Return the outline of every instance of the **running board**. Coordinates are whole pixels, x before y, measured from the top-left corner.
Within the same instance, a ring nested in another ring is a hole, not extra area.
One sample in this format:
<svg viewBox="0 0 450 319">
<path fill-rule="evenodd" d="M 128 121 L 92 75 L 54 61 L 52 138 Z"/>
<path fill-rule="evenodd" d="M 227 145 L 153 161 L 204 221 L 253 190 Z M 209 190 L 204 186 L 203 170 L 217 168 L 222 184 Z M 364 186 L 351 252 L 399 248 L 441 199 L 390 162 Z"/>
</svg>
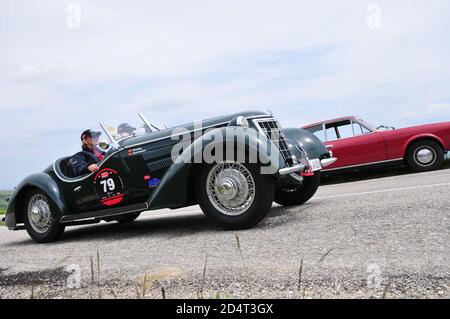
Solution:
<svg viewBox="0 0 450 319">
<path fill-rule="evenodd" d="M 142 203 L 140 204 L 136 204 L 120 207 L 108 209 L 89 212 L 71 215 L 64 216 L 59 220 L 62 224 L 88 219 L 100 219 L 113 216 L 136 212 L 140 212 L 144 211 L 148 209 L 147 203 Z"/>
</svg>

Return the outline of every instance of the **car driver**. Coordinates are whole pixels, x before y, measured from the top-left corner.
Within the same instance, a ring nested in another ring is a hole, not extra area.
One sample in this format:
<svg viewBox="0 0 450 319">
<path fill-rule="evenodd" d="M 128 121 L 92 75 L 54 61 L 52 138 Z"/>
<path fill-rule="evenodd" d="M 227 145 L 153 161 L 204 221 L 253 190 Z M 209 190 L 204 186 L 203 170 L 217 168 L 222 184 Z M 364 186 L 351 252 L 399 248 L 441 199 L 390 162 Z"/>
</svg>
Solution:
<svg viewBox="0 0 450 319">
<path fill-rule="evenodd" d="M 82 147 L 82 151 L 81 151 L 74 155 L 70 161 L 70 164 L 73 176 L 81 176 L 93 172 L 98 171 L 99 169 L 98 163 L 104 159 L 104 153 L 98 148 L 99 142 L 99 136 L 103 133 L 99 132 L 93 131 L 89 129 L 85 131 L 81 134 Z"/>
</svg>

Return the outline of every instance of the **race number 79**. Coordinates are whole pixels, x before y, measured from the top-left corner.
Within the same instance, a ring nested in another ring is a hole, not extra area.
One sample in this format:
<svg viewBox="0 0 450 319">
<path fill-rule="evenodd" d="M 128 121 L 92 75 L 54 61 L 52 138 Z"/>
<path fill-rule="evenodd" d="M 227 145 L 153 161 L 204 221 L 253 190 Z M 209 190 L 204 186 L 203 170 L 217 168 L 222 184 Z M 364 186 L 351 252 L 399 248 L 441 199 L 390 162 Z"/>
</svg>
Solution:
<svg viewBox="0 0 450 319">
<path fill-rule="evenodd" d="M 108 179 L 100 181 L 100 183 L 103 187 L 104 193 L 110 192 L 115 190 L 115 184 L 113 179 L 112 178 L 108 178 Z"/>
</svg>

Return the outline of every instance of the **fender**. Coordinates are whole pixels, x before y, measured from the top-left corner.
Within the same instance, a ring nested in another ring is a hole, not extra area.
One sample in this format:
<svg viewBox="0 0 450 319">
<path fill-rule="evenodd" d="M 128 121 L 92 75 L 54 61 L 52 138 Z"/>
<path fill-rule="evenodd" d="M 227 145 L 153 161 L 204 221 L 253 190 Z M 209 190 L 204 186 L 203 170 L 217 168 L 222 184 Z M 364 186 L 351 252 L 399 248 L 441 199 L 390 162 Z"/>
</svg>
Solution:
<svg viewBox="0 0 450 319">
<path fill-rule="evenodd" d="M 29 176 L 22 181 L 16 188 L 9 200 L 5 216 L 6 226 L 10 229 L 16 229 L 16 224 L 22 222 L 20 207 L 17 202 L 23 203 L 26 195 L 29 190 L 36 188 L 47 194 L 51 200 L 50 202 L 51 210 L 60 218 L 63 214 L 65 205 L 61 196 L 59 188 L 56 182 L 52 178 L 51 176 L 45 173 L 38 173 Z"/>
<path fill-rule="evenodd" d="M 271 171 L 277 173 L 280 167 L 285 167 L 284 161 L 277 147 L 274 146 L 270 148 L 271 152 L 270 155 L 265 152 L 258 151 L 267 149 L 268 142 L 273 145 L 265 136 L 258 134 L 256 130 L 252 128 L 232 127 L 223 127 L 209 131 L 201 137 L 195 140 L 192 144 L 187 147 L 165 174 L 158 187 L 148 200 L 148 205 L 150 209 L 156 209 L 165 207 L 174 208 L 180 207 L 186 204 L 189 200 L 189 188 L 193 185 L 190 181 L 190 175 L 194 165 L 195 160 L 202 153 L 206 146 L 211 147 L 232 143 L 239 148 L 242 147 L 258 153 L 258 160 L 263 163 L 268 163 L 267 168 Z M 248 129 L 253 131 L 245 135 L 244 143 L 241 143 L 240 139 L 234 140 L 235 134 L 244 134 Z M 273 164 L 270 158 L 278 158 L 281 165 Z M 216 135 L 223 136 L 222 140 L 216 142 L 215 137 Z"/>
<path fill-rule="evenodd" d="M 321 140 L 312 133 L 307 130 L 303 129 L 293 128 L 287 128 L 282 130 L 285 135 L 287 142 L 293 145 L 299 145 L 307 152 L 309 159 L 321 159 L 329 156 L 328 150 L 321 141 Z"/>
<path fill-rule="evenodd" d="M 402 156 L 405 156 L 407 150 L 410 144 L 416 140 L 421 139 L 432 139 L 438 142 L 443 149 L 444 151 L 445 149 L 445 144 L 441 138 L 436 135 L 429 133 L 421 133 L 423 134 L 418 134 L 410 137 L 405 143 L 403 146 L 403 151 Z"/>
</svg>

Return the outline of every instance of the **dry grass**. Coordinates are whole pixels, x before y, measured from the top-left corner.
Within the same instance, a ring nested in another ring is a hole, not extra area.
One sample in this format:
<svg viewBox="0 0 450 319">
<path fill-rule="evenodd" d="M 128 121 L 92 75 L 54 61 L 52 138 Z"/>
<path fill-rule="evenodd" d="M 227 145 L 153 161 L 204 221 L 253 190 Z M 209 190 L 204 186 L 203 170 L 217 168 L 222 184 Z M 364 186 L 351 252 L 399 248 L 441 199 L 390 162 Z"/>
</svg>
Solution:
<svg viewBox="0 0 450 319">
<path fill-rule="evenodd" d="M 176 268 L 166 268 L 154 273 L 146 274 L 138 279 L 137 294 L 142 298 L 146 297 L 149 291 L 156 289 L 159 282 L 163 280 L 168 280 L 173 278 L 179 275 L 180 270 Z M 165 287 L 161 287 L 160 293 L 162 298 L 165 299 L 166 297 L 166 292 L 164 288 Z"/>
</svg>

